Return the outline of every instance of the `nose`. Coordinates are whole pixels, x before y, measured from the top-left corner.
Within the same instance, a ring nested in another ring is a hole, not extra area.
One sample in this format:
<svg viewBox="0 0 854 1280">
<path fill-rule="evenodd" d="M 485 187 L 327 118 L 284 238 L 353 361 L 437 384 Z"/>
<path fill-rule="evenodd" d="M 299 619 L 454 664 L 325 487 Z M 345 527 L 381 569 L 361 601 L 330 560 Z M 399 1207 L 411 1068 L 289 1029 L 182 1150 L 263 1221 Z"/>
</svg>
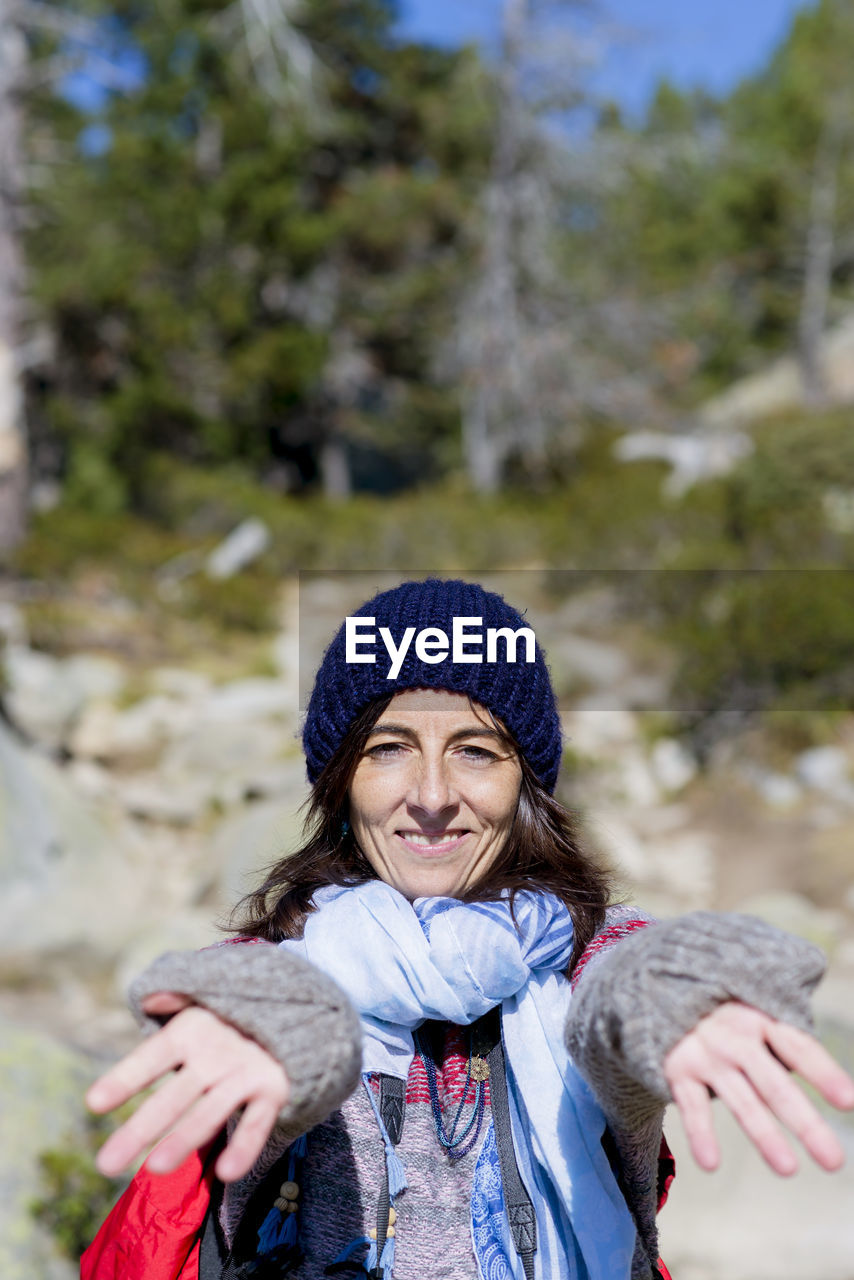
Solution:
<svg viewBox="0 0 854 1280">
<path fill-rule="evenodd" d="M 411 809 L 417 810 L 426 817 L 436 818 L 457 806 L 458 798 L 453 785 L 449 763 L 441 753 L 422 753 L 413 772 L 413 776 L 407 796 L 407 801 Z"/>
</svg>

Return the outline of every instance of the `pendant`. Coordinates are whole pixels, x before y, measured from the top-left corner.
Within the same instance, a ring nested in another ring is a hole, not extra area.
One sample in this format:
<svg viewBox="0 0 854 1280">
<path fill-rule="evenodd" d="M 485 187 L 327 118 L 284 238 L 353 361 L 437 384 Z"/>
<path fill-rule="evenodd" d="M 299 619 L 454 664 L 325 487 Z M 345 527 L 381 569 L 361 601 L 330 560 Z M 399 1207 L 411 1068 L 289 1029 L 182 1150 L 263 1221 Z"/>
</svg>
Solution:
<svg viewBox="0 0 854 1280">
<path fill-rule="evenodd" d="M 485 1058 L 477 1055 L 472 1055 L 470 1061 L 470 1071 L 471 1079 L 479 1083 L 488 1079 L 490 1074 L 490 1070 L 488 1062 Z"/>
</svg>

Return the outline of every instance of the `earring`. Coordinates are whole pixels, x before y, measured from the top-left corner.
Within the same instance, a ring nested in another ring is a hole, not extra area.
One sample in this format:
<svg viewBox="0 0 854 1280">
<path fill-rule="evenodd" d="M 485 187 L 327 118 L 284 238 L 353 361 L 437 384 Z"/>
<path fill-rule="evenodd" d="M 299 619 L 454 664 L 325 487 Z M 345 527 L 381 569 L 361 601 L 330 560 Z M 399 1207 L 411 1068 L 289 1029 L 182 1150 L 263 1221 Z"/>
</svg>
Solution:
<svg viewBox="0 0 854 1280">
<path fill-rule="evenodd" d="M 344 819 L 341 823 L 341 837 L 342 839 L 346 837 L 350 830 L 350 824 L 348 820 Z"/>
</svg>

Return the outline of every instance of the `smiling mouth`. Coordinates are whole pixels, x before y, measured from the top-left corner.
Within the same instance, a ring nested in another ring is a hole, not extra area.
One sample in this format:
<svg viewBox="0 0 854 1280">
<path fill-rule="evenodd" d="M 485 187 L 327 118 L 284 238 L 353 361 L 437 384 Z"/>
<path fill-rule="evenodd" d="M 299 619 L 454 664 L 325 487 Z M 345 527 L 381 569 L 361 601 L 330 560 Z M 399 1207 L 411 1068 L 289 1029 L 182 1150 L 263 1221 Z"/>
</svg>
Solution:
<svg viewBox="0 0 854 1280">
<path fill-rule="evenodd" d="M 463 838 L 470 833 L 466 830 L 456 830 L 433 833 L 424 832 L 416 830 L 401 830 L 396 833 L 406 844 L 414 848 L 439 852 L 455 847 Z"/>
</svg>

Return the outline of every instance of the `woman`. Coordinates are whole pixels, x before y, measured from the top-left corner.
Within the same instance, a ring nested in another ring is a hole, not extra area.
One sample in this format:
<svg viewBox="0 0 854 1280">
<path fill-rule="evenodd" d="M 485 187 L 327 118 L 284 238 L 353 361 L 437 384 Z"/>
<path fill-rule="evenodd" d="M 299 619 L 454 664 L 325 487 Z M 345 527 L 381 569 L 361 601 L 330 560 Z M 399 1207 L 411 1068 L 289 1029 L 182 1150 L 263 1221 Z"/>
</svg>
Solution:
<svg viewBox="0 0 854 1280">
<path fill-rule="evenodd" d="M 797 1070 L 837 1107 L 854 1107 L 854 1084 L 811 1036 L 808 998 L 824 967 L 816 948 L 751 918 L 700 912 L 656 925 L 629 908 L 608 908 L 606 879 L 577 846 L 570 817 L 552 797 L 561 755 L 560 722 L 543 654 L 518 612 L 477 584 L 428 580 L 381 593 L 345 622 L 322 660 L 302 735 L 313 792 L 308 843 L 277 866 L 245 906 L 240 945 L 161 957 L 131 989 L 140 1017 L 159 1030 L 91 1088 L 89 1104 L 106 1112 L 174 1068 L 177 1072 L 108 1140 L 98 1160 L 104 1173 L 116 1173 L 171 1127 L 83 1259 L 83 1280 L 190 1277 L 367 1275 L 390 1278 L 648 1280 L 667 1275 L 658 1259 L 654 1215 L 668 1172 L 660 1136 L 664 1104 L 677 1103 L 694 1157 L 706 1169 L 718 1163 L 709 1091 L 730 1107 L 773 1170 L 791 1174 L 797 1162 L 776 1120 L 790 1128 L 824 1169 L 842 1164 L 840 1144 L 785 1068 Z"/>
</svg>

